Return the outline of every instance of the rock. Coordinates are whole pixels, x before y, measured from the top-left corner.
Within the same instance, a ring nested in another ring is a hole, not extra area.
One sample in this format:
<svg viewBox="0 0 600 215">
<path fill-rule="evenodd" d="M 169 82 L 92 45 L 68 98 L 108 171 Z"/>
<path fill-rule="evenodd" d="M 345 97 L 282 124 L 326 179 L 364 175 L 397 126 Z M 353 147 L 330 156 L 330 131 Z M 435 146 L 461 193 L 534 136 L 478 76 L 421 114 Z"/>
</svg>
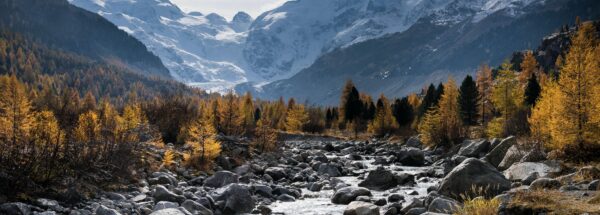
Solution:
<svg viewBox="0 0 600 215">
<path fill-rule="evenodd" d="M 122 215 L 119 212 L 113 209 L 107 208 L 106 206 L 102 205 L 101 205 L 95 210 L 94 214 L 99 215 Z"/>
<path fill-rule="evenodd" d="M 150 185 L 154 185 L 159 184 L 163 185 L 166 184 L 174 185 L 174 187 L 177 183 L 177 182 L 176 178 L 169 174 L 164 172 L 156 172 L 152 174 L 153 178 L 150 178 L 148 181 Z"/>
<path fill-rule="evenodd" d="M 516 138 L 513 136 L 511 136 L 506 138 L 496 145 L 484 158 L 484 160 L 491 164 L 492 166 L 497 167 L 501 162 L 504 158 L 506 153 L 510 147 L 516 144 Z"/>
<path fill-rule="evenodd" d="M 338 166 L 336 165 L 325 163 L 326 164 L 321 164 L 318 168 L 317 172 L 321 174 L 327 174 L 332 177 L 336 177 L 341 176 L 341 173 Z"/>
<path fill-rule="evenodd" d="M 168 209 L 164 209 L 152 212 L 150 215 L 187 215 L 180 210 L 175 208 L 166 208 Z"/>
<path fill-rule="evenodd" d="M 164 201 L 160 201 L 154 206 L 153 211 L 156 211 L 169 208 L 175 208 L 179 207 L 179 204 L 175 202 Z"/>
<path fill-rule="evenodd" d="M 379 209 L 377 206 L 367 202 L 357 201 L 353 201 L 348 205 L 344 211 L 343 215 L 379 215 Z"/>
<path fill-rule="evenodd" d="M 369 196 L 358 196 L 355 201 L 371 202 L 371 197 Z"/>
<path fill-rule="evenodd" d="M 547 177 L 553 174 L 559 173 L 562 170 L 559 163 L 556 161 L 547 161 L 539 163 L 530 162 L 518 163 L 514 164 L 509 168 L 503 172 L 505 176 L 510 180 L 523 180 L 533 172 L 537 172 L 539 177 Z"/>
<path fill-rule="evenodd" d="M 420 150 L 422 147 L 422 143 L 419 136 L 413 136 L 408 139 L 405 145 L 407 147 L 419 148 Z"/>
<path fill-rule="evenodd" d="M 522 180 L 522 184 L 525 185 L 530 185 L 532 182 L 540 177 L 538 172 L 533 172 L 529 174 L 530 175 L 526 177 Z"/>
<path fill-rule="evenodd" d="M 59 205 L 58 201 L 54 200 L 47 199 L 43 198 L 40 198 L 36 200 L 36 204 L 41 207 L 45 209 L 61 212 L 66 212 L 69 211 L 65 208 Z"/>
<path fill-rule="evenodd" d="M 296 200 L 293 196 L 286 194 L 282 194 L 277 197 L 277 200 L 284 202 L 294 202 Z"/>
<path fill-rule="evenodd" d="M 425 163 L 425 157 L 423 151 L 417 148 L 403 148 L 401 151 L 396 154 L 397 160 L 397 162 L 399 162 L 406 166 L 423 166 Z"/>
<path fill-rule="evenodd" d="M 404 196 L 403 196 L 399 194 L 391 194 L 390 196 L 389 194 L 387 201 L 390 202 L 398 202 L 402 200 L 404 200 Z"/>
<path fill-rule="evenodd" d="M 540 178 L 535 180 L 531 183 L 531 184 L 529 188 L 532 190 L 539 189 L 558 189 L 561 185 L 561 184 L 558 180 L 549 178 Z"/>
<path fill-rule="evenodd" d="M 153 194 L 153 199 L 154 197 L 155 201 L 163 201 L 176 202 L 180 203 L 184 201 L 185 201 L 185 197 L 181 195 L 176 194 L 168 190 L 168 189 L 161 185 L 157 185 Z"/>
<path fill-rule="evenodd" d="M 591 181 L 588 185 L 588 190 L 592 190 L 593 191 L 598 190 L 598 185 L 600 184 L 600 180 L 595 180 Z"/>
<path fill-rule="evenodd" d="M 391 171 L 387 170 L 382 167 L 380 167 L 375 170 L 370 171 L 366 179 L 359 183 L 358 186 L 380 191 L 386 190 L 398 186 L 398 180 L 396 176 Z"/>
<path fill-rule="evenodd" d="M 384 215 L 397 215 L 398 213 L 398 209 L 394 207 L 392 207 L 388 208 L 385 212 Z"/>
<path fill-rule="evenodd" d="M 252 189 L 256 195 L 257 194 L 260 195 L 264 197 L 270 198 L 272 197 L 272 193 L 273 189 L 271 187 L 264 185 L 254 185 L 253 184 Z"/>
<path fill-rule="evenodd" d="M 478 158 L 484 156 L 489 150 L 490 146 L 490 142 L 484 139 L 480 140 L 467 140 L 461 145 L 463 145 L 460 149 L 458 153 L 458 155 L 464 156 L 467 157 L 476 157 Z"/>
<path fill-rule="evenodd" d="M 335 192 L 331 199 L 332 203 L 337 204 L 348 204 L 353 201 L 359 196 L 372 196 L 371 192 L 367 189 L 358 187 L 345 187 L 340 189 Z"/>
<path fill-rule="evenodd" d="M 547 155 L 546 154 L 543 150 L 539 149 L 533 149 L 526 153 L 520 160 L 520 162 L 538 162 L 546 160 Z"/>
<path fill-rule="evenodd" d="M 400 210 L 400 213 L 407 214 L 408 212 L 409 211 L 414 208 L 422 208 L 423 210 L 424 211 L 420 213 L 422 213 L 426 211 L 426 210 L 424 207 L 424 202 L 422 199 L 418 199 L 416 198 L 412 200 L 412 202 L 405 207 Z"/>
<path fill-rule="evenodd" d="M 147 195 L 145 194 L 140 194 L 136 196 L 131 199 L 131 201 L 136 202 L 140 202 L 146 199 L 147 197 Z"/>
<path fill-rule="evenodd" d="M 310 183 L 308 187 L 308 190 L 315 192 L 321 191 L 322 187 L 323 189 L 324 184 L 319 182 L 314 182 L 316 183 Z"/>
<path fill-rule="evenodd" d="M 24 203 L 18 202 L 14 202 L 10 203 L 5 203 L 0 205 L 0 214 L 13 215 L 30 215 L 32 210 L 31 206 Z"/>
<path fill-rule="evenodd" d="M 523 150 L 521 150 L 517 144 L 515 144 L 510 147 L 505 154 L 504 158 L 503 159 L 499 164 L 497 169 L 501 171 L 505 170 L 512 166 L 515 163 L 519 162 L 520 159 L 524 157 L 525 153 Z"/>
<path fill-rule="evenodd" d="M 429 205 L 427 211 L 431 212 L 442 213 L 448 213 L 452 214 L 453 213 L 460 207 L 460 203 L 456 201 L 446 198 L 440 197 L 436 197 Z"/>
<path fill-rule="evenodd" d="M 266 169 L 265 170 L 265 174 L 266 174 L 272 177 L 274 181 L 277 181 L 283 178 L 286 178 L 287 176 L 287 175 L 284 169 L 280 167 L 270 167 Z"/>
<path fill-rule="evenodd" d="M 228 171 L 218 171 L 213 175 L 205 180 L 204 182 L 204 186 L 216 188 L 219 188 L 229 184 L 236 183 L 240 182 L 239 181 L 239 176 L 236 174 L 232 172 Z"/>
<path fill-rule="evenodd" d="M 252 170 L 251 166 L 246 164 L 247 165 L 242 165 L 238 167 L 235 168 L 234 171 L 236 174 L 241 175 L 245 175 L 251 172 Z"/>
<path fill-rule="evenodd" d="M 486 194 L 492 197 L 511 188 L 511 183 L 499 172 L 492 166 L 485 162 L 475 158 L 468 158 L 460 164 L 444 177 L 438 189 L 438 193 L 446 196 L 457 197 L 464 194 L 470 194 L 473 188 L 487 188 Z"/>
<path fill-rule="evenodd" d="M 426 208 L 420 207 L 416 207 L 418 208 L 413 208 L 409 210 L 404 214 L 406 215 L 419 215 L 424 214 L 427 210 Z"/>
<path fill-rule="evenodd" d="M 105 193 L 106 197 L 111 200 L 117 201 L 121 201 L 126 200 L 126 197 L 121 194 L 113 192 L 109 192 Z"/>
<path fill-rule="evenodd" d="M 197 202 L 191 200 L 187 200 L 182 203 L 182 207 L 193 214 L 200 215 L 212 215 L 213 213 L 213 212 L 205 207 L 201 204 Z"/>
<path fill-rule="evenodd" d="M 225 201 L 223 211 L 225 214 L 232 213 L 250 213 L 255 206 L 255 200 L 253 199 L 248 187 L 242 185 L 236 184 L 230 184 L 214 191 L 212 195 L 215 201 Z"/>
<path fill-rule="evenodd" d="M 384 198 L 379 198 L 381 199 L 378 199 L 373 203 L 378 206 L 383 206 L 387 204 L 387 200 Z"/>
</svg>

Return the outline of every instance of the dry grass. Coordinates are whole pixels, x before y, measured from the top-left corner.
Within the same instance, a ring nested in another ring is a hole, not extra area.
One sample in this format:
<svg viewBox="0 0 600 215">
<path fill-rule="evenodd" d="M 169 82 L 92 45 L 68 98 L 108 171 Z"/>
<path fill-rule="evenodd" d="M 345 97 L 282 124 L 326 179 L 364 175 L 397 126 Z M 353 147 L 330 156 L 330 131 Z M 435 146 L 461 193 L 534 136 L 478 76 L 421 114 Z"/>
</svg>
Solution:
<svg viewBox="0 0 600 215">
<path fill-rule="evenodd" d="M 463 207 L 458 209 L 453 215 L 496 215 L 498 212 L 498 208 L 501 200 L 497 199 L 474 198 L 476 199 L 470 199 L 465 201 Z"/>
<path fill-rule="evenodd" d="M 596 202 L 600 202 L 600 197 L 597 196 L 593 197 L 584 197 L 578 192 L 567 193 L 556 191 L 544 191 L 538 190 L 536 191 L 519 191 L 515 193 L 508 207 L 509 208 L 518 208 L 516 207 L 532 209 L 534 211 L 543 212 L 544 210 L 548 214 L 580 214 L 585 213 L 596 214 L 600 214 L 600 205 Z"/>
</svg>

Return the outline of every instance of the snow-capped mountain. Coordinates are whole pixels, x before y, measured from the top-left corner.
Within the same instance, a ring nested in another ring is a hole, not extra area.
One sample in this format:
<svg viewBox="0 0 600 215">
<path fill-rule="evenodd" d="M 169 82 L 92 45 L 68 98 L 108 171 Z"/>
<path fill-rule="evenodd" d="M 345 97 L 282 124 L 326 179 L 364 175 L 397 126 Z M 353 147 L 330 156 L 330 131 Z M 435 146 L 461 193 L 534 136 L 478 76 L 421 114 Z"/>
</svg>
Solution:
<svg viewBox="0 0 600 215">
<path fill-rule="evenodd" d="M 229 22 L 219 15 L 211 13 L 207 15 L 197 12 L 186 13 L 167 0 L 69 0 L 74 5 L 99 14 L 142 42 L 154 53 L 159 56 L 172 75 L 175 79 L 188 84 L 217 90 L 229 88 L 238 83 L 246 82 L 253 75 L 247 74 L 243 67 L 244 62 L 241 51 L 245 43 L 247 29 L 253 20 L 248 14 L 241 12 L 236 15 L 233 21 Z"/>
<path fill-rule="evenodd" d="M 302 0 L 290 1 L 275 9 L 264 13 L 254 20 L 246 13 L 238 13 L 230 22 L 215 13 L 206 15 L 196 12 L 186 14 L 168 0 L 68 0 L 73 4 L 101 15 L 141 41 L 162 60 L 174 78 L 185 83 L 207 89 L 219 91 L 230 89 L 237 84 L 248 82 L 255 86 L 259 86 L 290 77 L 310 66 L 321 56 L 334 50 L 394 33 L 403 32 L 424 17 L 436 17 L 432 20 L 440 25 L 448 25 L 470 19 L 476 22 L 497 11 L 507 8 L 514 8 L 514 13 L 518 14 L 519 9 L 536 0 L 363 0 Z"/>
</svg>

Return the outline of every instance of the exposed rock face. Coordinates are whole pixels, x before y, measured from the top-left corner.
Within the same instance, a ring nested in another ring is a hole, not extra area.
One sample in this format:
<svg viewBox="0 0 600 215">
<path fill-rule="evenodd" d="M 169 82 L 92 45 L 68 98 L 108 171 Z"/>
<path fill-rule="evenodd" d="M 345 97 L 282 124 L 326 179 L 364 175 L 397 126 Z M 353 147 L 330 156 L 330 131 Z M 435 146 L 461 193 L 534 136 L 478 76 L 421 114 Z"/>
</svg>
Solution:
<svg viewBox="0 0 600 215">
<path fill-rule="evenodd" d="M 537 173 L 539 177 L 547 177 L 552 174 L 561 172 L 561 168 L 559 163 L 555 161 L 548 161 L 544 162 L 529 162 L 517 163 L 513 165 L 509 168 L 503 172 L 506 178 L 510 180 L 523 180 L 533 173 Z"/>
<path fill-rule="evenodd" d="M 510 147 L 516 144 L 516 139 L 513 135 L 503 140 L 488 153 L 484 158 L 484 160 L 491 164 L 492 166 L 497 167 L 501 162 L 503 160 L 506 153 Z"/>
<path fill-rule="evenodd" d="M 346 215 L 379 215 L 379 208 L 375 205 L 367 202 L 359 201 L 352 201 L 346 208 L 343 214 Z"/>
<path fill-rule="evenodd" d="M 359 196 L 370 196 L 372 195 L 370 191 L 368 189 L 356 187 L 345 187 L 336 191 L 331 199 L 332 203 L 337 204 L 348 204 L 353 201 Z"/>
<path fill-rule="evenodd" d="M 226 185 L 239 182 L 239 176 L 236 174 L 232 172 L 228 171 L 221 171 L 217 172 L 212 176 L 206 179 L 204 183 L 204 186 L 216 188 L 222 187 Z"/>
<path fill-rule="evenodd" d="M 255 202 L 247 186 L 236 184 L 230 184 L 226 186 L 218 189 L 217 189 L 213 195 L 212 195 L 215 201 L 225 201 L 224 213 L 232 213 L 236 214 L 243 213 L 250 213 L 255 206 Z"/>
<path fill-rule="evenodd" d="M 490 142 L 484 139 L 482 140 L 468 140 L 463 143 L 463 147 L 459 150 L 458 155 L 469 157 L 476 157 L 478 158 L 483 156 L 487 153 L 488 153 L 490 146 Z"/>
<path fill-rule="evenodd" d="M 502 192 L 510 189 L 511 185 L 510 181 L 505 178 L 501 173 L 487 163 L 478 159 L 472 158 L 468 158 L 456 167 L 445 177 L 443 179 L 439 187 L 438 192 L 443 195 L 450 196 L 459 196 L 462 194 L 466 194 L 471 195 L 472 188 L 482 188 L 487 189 L 486 195 L 494 196 Z"/>
</svg>

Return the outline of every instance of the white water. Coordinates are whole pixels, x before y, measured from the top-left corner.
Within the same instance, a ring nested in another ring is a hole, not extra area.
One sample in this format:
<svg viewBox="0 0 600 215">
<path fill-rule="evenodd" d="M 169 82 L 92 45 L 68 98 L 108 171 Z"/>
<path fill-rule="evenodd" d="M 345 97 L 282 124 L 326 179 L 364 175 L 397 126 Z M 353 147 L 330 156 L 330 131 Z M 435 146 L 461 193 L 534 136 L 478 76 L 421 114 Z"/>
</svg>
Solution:
<svg viewBox="0 0 600 215">
<path fill-rule="evenodd" d="M 276 202 L 269 206 L 272 210 L 274 214 L 296 214 L 319 215 L 342 215 L 347 205 L 331 204 L 331 198 L 334 194 L 334 190 L 324 190 L 317 192 L 313 192 L 306 189 L 302 189 L 303 199 L 299 199 L 293 202 Z M 373 201 L 383 198 L 387 200 L 387 196 L 395 193 L 403 195 L 405 199 L 404 205 L 411 203 L 413 198 L 420 197 L 427 195 L 427 188 L 438 184 L 441 179 L 431 178 L 426 182 L 421 182 L 418 179 L 416 186 L 400 186 L 384 191 L 377 191 L 371 190 Z M 421 172 L 425 172 L 433 168 L 431 167 L 417 167 L 399 166 L 392 164 L 383 167 L 397 174 L 401 173 L 416 174 Z M 356 187 L 362 180 L 355 176 L 343 176 L 337 178 L 350 185 Z M 379 165 L 373 165 L 374 157 L 363 156 L 365 159 L 361 161 L 353 161 L 364 163 L 366 167 L 365 172 L 376 169 Z M 408 193 L 413 191 L 417 191 L 419 195 L 408 195 Z M 385 211 L 385 206 L 379 208 L 382 215 Z"/>
</svg>

